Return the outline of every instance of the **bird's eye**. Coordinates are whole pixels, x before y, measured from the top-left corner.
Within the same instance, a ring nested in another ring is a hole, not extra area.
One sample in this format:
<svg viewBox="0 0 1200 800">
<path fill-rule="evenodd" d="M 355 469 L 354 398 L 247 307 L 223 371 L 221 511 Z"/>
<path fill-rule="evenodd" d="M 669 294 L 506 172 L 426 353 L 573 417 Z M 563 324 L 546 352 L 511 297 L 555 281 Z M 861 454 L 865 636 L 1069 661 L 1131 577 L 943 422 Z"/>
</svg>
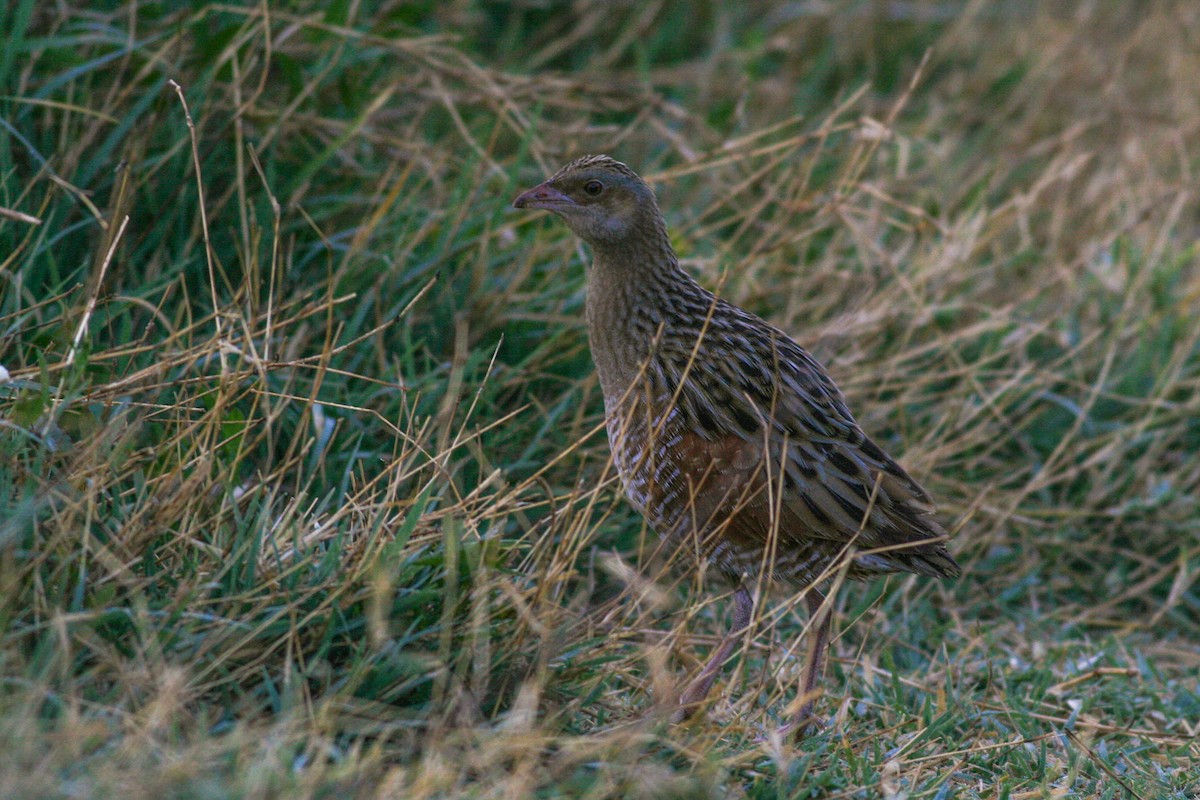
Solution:
<svg viewBox="0 0 1200 800">
<path fill-rule="evenodd" d="M 593 180 L 586 183 L 583 188 L 586 193 L 591 196 L 597 196 L 603 191 L 604 185 L 599 181 Z"/>
</svg>

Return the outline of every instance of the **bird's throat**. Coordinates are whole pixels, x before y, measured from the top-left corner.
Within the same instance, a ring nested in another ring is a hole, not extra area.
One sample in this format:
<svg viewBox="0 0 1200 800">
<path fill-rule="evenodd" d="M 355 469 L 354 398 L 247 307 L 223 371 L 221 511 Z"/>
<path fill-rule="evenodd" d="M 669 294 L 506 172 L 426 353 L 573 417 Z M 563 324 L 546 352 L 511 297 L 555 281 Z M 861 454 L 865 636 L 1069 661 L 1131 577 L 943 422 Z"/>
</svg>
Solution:
<svg viewBox="0 0 1200 800">
<path fill-rule="evenodd" d="M 623 394 L 642 371 L 661 336 L 670 335 L 678 301 L 702 290 L 680 267 L 664 232 L 660 238 L 643 240 L 625 247 L 594 247 L 594 260 L 588 271 L 586 311 L 592 352 L 606 397 Z"/>
</svg>

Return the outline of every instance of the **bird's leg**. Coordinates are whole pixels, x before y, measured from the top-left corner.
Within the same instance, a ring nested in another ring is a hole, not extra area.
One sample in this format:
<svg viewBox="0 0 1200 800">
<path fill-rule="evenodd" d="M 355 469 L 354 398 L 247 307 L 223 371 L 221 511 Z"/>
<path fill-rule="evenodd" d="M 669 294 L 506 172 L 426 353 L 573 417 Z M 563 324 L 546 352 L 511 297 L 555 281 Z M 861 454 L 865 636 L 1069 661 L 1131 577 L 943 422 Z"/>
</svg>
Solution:
<svg viewBox="0 0 1200 800">
<path fill-rule="evenodd" d="M 821 674 L 825 652 L 827 648 L 830 630 L 831 610 L 827 606 L 824 596 L 814 587 L 810 587 L 805 594 L 812 627 L 816 629 L 803 674 L 802 697 L 803 703 L 792 723 L 788 728 L 788 732 L 804 737 L 810 727 L 819 727 L 822 723 L 813 714 L 818 682 Z"/>
<path fill-rule="evenodd" d="M 753 615 L 754 601 L 749 591 L 743 586 L 739 586 L 734 594 L 735 608 L 733 623 L 729 632 L 697 676 L 691 682 L 681 696 L 679 708 L 672 714 L 671 720 L 675 723 L 682 722 L 694 714 L 700 704 L 707 696 L 718 674 L 750 623 Z"/>
</svg>

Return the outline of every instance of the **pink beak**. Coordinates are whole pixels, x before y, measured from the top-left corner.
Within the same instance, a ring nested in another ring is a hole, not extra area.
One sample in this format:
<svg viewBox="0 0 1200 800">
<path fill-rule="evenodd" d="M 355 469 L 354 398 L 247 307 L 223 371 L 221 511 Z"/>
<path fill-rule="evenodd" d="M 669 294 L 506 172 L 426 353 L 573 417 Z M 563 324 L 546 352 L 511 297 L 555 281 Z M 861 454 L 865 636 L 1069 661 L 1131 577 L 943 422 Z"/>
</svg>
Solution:
<svg viewBox="0 0 1200 800">
<path fill-rule="evenodd" d="M 532 188 L 519 195 L 512 203 L 515 208 L 553 209 L 562 206 L 575 205 L 575 201 L 546 182 Z"/>
</svg>

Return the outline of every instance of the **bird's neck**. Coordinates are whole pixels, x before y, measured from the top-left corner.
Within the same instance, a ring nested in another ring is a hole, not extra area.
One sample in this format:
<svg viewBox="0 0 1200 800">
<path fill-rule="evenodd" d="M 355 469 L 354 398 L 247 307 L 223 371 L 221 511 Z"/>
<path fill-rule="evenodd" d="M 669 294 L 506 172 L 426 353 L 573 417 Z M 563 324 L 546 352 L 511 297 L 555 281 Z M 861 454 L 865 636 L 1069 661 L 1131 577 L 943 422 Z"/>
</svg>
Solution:
<svg viewBox="0 0 1200 800">
<path fill-rule="evenodd" d="M 659 325 L 672 299 L 690 279 L 681 269 L 663 224 L 651 224 L 633 234 L 609 241 L 592 242 L 593 260 L 588 277 L 587 311 L 589 326 L 593 332 L 620 335 L 627 330 L 634 335 L 642 333 L 631 329 L 650 324 Z"/>
<path fill-rule="evenodd" d="M 694 301 L 704 291 L 679 265 L 664 226 L 660 222 L 637 235 L 618 240 L 592 244 L 594 259 L 589 271 L 586 308 L 592 352 L 606 397 L 623 394 L 638 374 L 660 334 L 669 333 L 680 302 Z"/>
</svg>

